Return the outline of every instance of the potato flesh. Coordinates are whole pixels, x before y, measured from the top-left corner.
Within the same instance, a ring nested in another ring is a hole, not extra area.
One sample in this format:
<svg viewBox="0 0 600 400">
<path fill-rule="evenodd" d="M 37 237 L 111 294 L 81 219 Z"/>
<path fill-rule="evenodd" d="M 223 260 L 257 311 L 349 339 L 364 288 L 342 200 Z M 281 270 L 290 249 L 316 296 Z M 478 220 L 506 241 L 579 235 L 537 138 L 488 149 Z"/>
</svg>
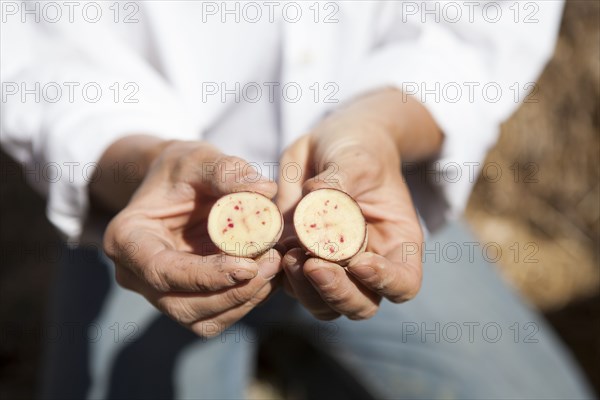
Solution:
<svg viewBox="0 0 600 400">
<path fill-rule="evenodd" d="M 294 213 L 294 225 L 298 239 L 305 249 L 311 254 L 316 257 L 335 262 L 344 262 L 358 253 L 365 250 L 366 244 L 366 223 L 360 207 L 349 195 L 341 191 L 333 189 L 320 189 L 310 193 L 301 200 Z"/>
<path fill-rule="evenodd" d="M 263 253 L 275 245 L 281 235 L 283 226 L 282 216 L 276 205 L 267 198 L 259 194 L 251 192 L 239 192 L 223 196 L 213 205 L 208 218 L 208 233 L 214 244 L 224 253 L 236 256 L 253 258 Z"/>
</svg>

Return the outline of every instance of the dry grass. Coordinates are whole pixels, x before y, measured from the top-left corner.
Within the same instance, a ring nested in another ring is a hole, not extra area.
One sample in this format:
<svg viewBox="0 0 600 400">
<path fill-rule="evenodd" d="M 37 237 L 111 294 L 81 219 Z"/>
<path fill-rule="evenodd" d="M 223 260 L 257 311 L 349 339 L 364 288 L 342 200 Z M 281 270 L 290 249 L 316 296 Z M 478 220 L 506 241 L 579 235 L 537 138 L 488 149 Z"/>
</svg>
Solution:
<svg viewBox="0 0 600 400">
<path fill-rule="evenodd" d="M 510 257 L 503 257 L 503 272 L 536 305 L 545 310 L 557 309 L 574 300 L 598 294 L 600 279 L 598 244 L 600 237 L 600 183 L 599 156 L 600 142 L 598 112 L 600 93 L 600 37 L 599 22 L 600 2 L 590 1 L 569 1 L 566 7 L 561 33 L 554 57 L 538 82 L 538 103 L 525 104 L 503 125 L 500 140 L 486 160 L 499 164 L 504 172 L 498 183 L 479 179 L 469 203 L 467 216 L 482 239 L 499 243 Z M 520 167 L 518 180 L 512 167 L 516 162 Z M 514 260 L 515 251 L 514 242 L 520 246 L 520 255 Z M 537 253 L 526 263 L 525 256 L 537 249 Z"/>
<path fill-rule="evenodd" d="M 486 161 L 498 163 L 505 173 L 495 184 L 480 178 L 470 199 L 466 215 L 483 242 L 498 242 L 508 257 L 503 257 L 500 267 L 509 281 L 536 306 L 546 312 L 546 316 L 570 348 L 598 393 L 600 389 L 600 256 L 598 245 L 600 240 L 600 130 L 599 116 L 600 82 L 600 1 L 569 1 L 566 5 L 560 36 L 554 56 L 538 82 L 538 103 L 525 104 L 503 125 L 500 139 Z M 532 263 L 525 263 L 525 256 L 533 249 L 537 250 Z M 516 163 L 520 165 L 519 178 L 515 180 L 514 171 L 509 168 Z M 514 260 L 514 242 L 519 245 L 521 252 Z M 525 175 L 534 179 L 526 182 Z"/>
</svg>

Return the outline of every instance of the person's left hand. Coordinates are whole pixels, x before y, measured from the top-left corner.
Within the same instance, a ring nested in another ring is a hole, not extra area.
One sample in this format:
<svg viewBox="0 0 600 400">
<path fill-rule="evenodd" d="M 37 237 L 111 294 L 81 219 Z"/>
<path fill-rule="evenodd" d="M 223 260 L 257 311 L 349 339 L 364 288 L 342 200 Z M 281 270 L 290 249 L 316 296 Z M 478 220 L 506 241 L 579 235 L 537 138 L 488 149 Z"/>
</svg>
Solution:
<svg viewBox="0 0 600 400">
<path fill-rule="evenodd" d="M 407 186 L 402 176 L 399 153 L 391 136 L 380 126 L 359 120 L 350 113 L 342 113 L 324 122 L 310 133 L 300 138 L 285 151 L 281 159 L 278 196 L 276 202 L 285 215 L 288 239 L 283 241 L 286 251 L 282 262 L 287 279 L 284 283 L 287 292 L 298 299 L 315 317 L 326 320 L 335 318 L 342 314 L 351 319 L 371 318 L 377 311 L 383 296 L 396 304 L 411 299 L 419 291 L 421 280 L 421 246 L 423 235 Z M 345 267 L 334 263 L 306 256 L 305 251 L 294 244 L 292 214 L 302 196 L 314 190 L 328 187 L 340 189 L 352 196 L 359 203 L 368 224 L 368 244 L 365 252 L 354 256 Z M 289 171 L 297 171 L 298 163 L 303 173 L 299 180 Z"/>
</svg>

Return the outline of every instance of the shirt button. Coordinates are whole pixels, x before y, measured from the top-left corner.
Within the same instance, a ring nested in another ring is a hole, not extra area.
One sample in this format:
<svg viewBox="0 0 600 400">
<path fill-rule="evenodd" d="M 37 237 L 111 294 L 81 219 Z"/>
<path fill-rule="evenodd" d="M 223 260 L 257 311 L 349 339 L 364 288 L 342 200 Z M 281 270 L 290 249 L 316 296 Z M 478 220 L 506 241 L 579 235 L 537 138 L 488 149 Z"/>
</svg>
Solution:
<svg viewBox="0 0 600 400">
<path fill-rule="evenodd" d="M 311 64 L 314 60 L 314 54 L 312 51 L 308 50 L 304 50 L 298 55 L 297 60 L 297 64 L 303 66 L 307 66 Z"/>
</svg>

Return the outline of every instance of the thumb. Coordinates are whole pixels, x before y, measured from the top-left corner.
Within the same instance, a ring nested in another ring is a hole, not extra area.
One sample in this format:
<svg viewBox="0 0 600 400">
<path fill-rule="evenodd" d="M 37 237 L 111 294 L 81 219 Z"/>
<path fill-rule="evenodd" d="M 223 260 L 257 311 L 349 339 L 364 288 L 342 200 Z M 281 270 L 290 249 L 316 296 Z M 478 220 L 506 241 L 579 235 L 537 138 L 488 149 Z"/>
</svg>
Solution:
<svg viewBox="0 0 600 400">
<path fill-rule="evenodd" d="M 382 161 L 371 153 L 353 143 L 346 143 L 342 142 L 330 147 L 326 158 L 319 161 L 319 169 L 318 174 L 304 182 L 302 189 L 303 196 L 315 190 L 326 188 L 338 189 L 351 195 L 356 196 L 380 184 L 384 178 Z"/>
<path fill-rule="evenodd" d="M 307 135 L 297 140 L 284 151 L 279 164 L 278 194 L 275 202 L 285 217 L 291 214 L 302 197 L 302 186 L 305 181 L 313 173 L 311 168 L 312 158 L 310 149 L 311 145 L 311 138 Z"/>
<path fill-rule="evenodd" d="M 250 163 L 241 158 L 233 156 L 221 154 L 215 154 L 212 161 L 212 168 L 202 178 L 203 182 L 208 185 L 214 195 L 219 197 L 230 193 L 245 191 L 250 191 L 258 193 L 272 199 L 277 192 L 277 184 L 266 177 Z"/>
<path fill-rule="evenodd" d="M 340 164 L 334 162 L 330 162 L 325 165 L 324 170 L 317 175 L 305 181 L 302 187 L 302 195 L 305 195 L 315 190 L 327 188 L 337 189 L 346 192 L 348 187 L 347 180 L 347 175 L 344 168 L 340 168 Z"/>
</svg>

